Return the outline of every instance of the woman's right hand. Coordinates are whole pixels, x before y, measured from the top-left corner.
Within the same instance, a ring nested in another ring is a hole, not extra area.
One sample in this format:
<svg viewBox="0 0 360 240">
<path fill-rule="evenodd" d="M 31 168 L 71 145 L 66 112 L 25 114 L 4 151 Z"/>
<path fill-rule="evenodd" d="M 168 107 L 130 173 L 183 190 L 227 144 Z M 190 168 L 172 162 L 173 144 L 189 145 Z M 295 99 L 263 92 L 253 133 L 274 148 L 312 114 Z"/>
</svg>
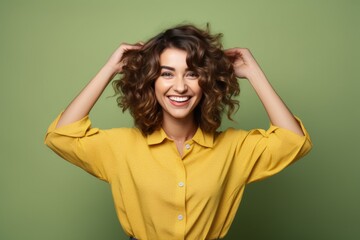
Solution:
<svg viewBox="0 0 360 240">
<path fill-rule="evenodd" d="M 135 45 L 123 43 L 118 47 L 105 64 L 96 75 L 86 86 L 74 99 L 68 106 L 62 114 L 58 122 L 56 127 L 60 127 L 74 122 L 79 120 L 88 115 L 90 111 L 106 87 L 111 80 L 116 74 L 121 72 L 124 64 L 122 58 L 125 51 L 133 49 L 140 49 L 143 44 L 141 43 L 133 44 Z"/>
<path fill-rule="evenodd" d="M 143 43 L 142 42 L 138 42 L 140 43 L 132 44 L 122 43 L 115 51 L 108 60 L 106 64 L 105 65 L 113 69 L 114 71 L 114 73 L 118 73 L 122 72 L 122 68 L 124 64 L 124 63 L 122 58 L 125 51 L 135 49 L 140 49 L 143 45 Z"/>
</svg>

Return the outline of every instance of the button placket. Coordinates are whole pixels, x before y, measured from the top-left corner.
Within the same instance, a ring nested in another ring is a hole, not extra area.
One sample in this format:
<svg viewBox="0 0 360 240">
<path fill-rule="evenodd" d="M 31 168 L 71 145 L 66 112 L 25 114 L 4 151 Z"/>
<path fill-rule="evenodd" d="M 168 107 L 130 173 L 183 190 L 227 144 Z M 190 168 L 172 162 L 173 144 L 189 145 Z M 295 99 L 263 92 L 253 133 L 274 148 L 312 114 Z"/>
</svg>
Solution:
<svg viewBox="0 0 360 240">
<path fill-rule="evenodd" d="M 176 222 L 176 226 L 174 230 L 175 234 L 182 237 L 185 232 L 186 226 L 186 192 L 186 171 L 184 163 L 184 159 L 186 159 L 186 155 L 191 152 L 191 145 L 190 147 L 190 151 L 186 149 L 186 144 L 188 143 L 185 143 L 183 148 L 184 150 L 184 155 L 181 157 L 179 157 L 179 161 L 177 162 L 179 167 L 175 169 L 177 173 L 176 176 L 176 182 L 173 183 L 173 187 L 177 189 L 175 189 L 176 195 L 176 207 L 175 214 L 177 215 L 173 215 L 174 222 L 175 220 Z"/>
<path fill-rule="evenodd" d="M 180 191 L 180 192 L 183 196 L 184 198 L 185 196 L 184 197 L 185 192 L 185 187 L 184 189 L 185 184 L 184 181 L 179 181 L 177 184 L 178 189 L 179 187 L 178 191 Z M 179 221 L 182 221 L 183 220 L 185 215 L 184 214 L 184 213 L 179 214 L 181 213 L 179 213 L 177 217 L 178 222 Z M 185 206 L 183 206 L 184 211 L 185 210 Z M 185 204 L 185 203 L 186 202 L 182 203 Z"/>
</svg>

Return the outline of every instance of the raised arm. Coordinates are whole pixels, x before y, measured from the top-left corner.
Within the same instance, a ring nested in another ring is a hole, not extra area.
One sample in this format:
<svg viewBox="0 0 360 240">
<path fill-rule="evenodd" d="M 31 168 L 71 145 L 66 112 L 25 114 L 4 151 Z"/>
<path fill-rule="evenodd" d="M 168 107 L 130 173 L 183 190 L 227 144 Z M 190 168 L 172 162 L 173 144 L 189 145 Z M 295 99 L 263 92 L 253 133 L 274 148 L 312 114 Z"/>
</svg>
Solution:
<svg viewBox="0 0 360 240">
<path fill-rule="evenodd" d="M 249 50 L 245 48 L 234 48 L 225 50 L 225 54 L 230 58 L 233 63 L 234 69 L 236 76 L 240 78 L 244 78 L 248 79 L 250 83 L 259 97 L 267 113 L 272 124 L 286 129 L 290 130 L 299 135 L 305 135 L 301 129 L 301 128 L 291 112 L 279 96 L 275 91 L 267 79 L 265 75 Z"/>
<path fill-rule="evenodd" d="M 90 111 L 106 87 L 112 79 L 116 74 L 122 71 L 123 62 L 121 62 L 124 51 L 131 49 L 141 48 L 141 44 L 132 45 L 128 44 L 121 44 L 111 56 L 104 66 L 100 70 L 96 75 L 77 96 L 73 100 L 68 106 L 62 114 L 60 118 L 56 127 L 60 127 L 74 122 L 79 120 L 86 116 Z"/>
</svg>

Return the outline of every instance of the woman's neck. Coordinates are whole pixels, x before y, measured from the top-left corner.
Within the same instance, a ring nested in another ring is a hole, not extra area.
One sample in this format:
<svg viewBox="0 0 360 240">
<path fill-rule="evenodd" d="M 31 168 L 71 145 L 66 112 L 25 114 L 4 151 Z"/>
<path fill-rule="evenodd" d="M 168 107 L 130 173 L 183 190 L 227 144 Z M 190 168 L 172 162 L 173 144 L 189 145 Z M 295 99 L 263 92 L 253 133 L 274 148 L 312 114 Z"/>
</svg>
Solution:
<svg viewBox="0 0 360 240">
<path fill-rule="evenodd" d="M 192 138 L 196 132 L 197 128 L 197 125 L 193 117 L 189 118 L 183 119 L 172 119 L 164 118 L 162 126 L 163 129 L 169 138 L 170 138 L 176 142 L 183 143 L 188 140 Z"/>
</svg>

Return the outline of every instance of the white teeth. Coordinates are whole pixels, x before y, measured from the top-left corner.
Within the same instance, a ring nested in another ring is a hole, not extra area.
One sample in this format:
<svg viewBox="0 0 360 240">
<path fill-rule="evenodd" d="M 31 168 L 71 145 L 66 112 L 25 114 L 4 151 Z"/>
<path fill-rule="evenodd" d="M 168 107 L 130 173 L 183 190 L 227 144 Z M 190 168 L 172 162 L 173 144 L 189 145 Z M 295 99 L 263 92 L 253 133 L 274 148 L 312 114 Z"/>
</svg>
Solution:
<svg viewBox="0 0 360 240">
<path fill-rule="evenodd" d="M 173 101 L 180 102 L 184 102 L 190 99 L 190 97 L 185 97 L 187 96 L 182 97 L 176 96 L 170 96 L 169 99 Z"/>
</svg>

